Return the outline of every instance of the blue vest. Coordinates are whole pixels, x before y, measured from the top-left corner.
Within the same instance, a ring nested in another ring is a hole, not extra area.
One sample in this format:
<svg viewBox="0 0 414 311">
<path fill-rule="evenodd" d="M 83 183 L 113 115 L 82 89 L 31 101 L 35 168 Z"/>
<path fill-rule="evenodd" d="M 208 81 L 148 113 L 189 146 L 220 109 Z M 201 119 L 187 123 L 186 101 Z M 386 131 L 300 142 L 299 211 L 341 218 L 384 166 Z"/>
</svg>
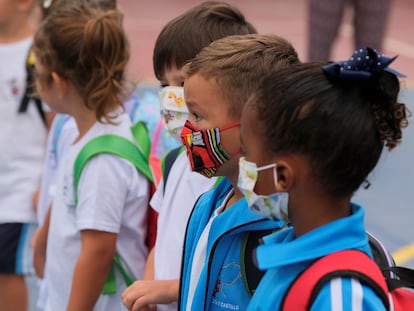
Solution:
<svg viewBox="0 0 414 311">
<path fill-rule="evenodd" d="M 243 198 L 217 216 L 212 223 L 208 239 L 205 262 L 195 292 L 192 305 L 192 310 L 244 310 L 251 298 L 241 273 L 245 272 L 240 270 L 241 262 L 244 258 L 244 254 L 241 254 L 243 240 L 247 232 L 259 230 L 279 229 L 283 226 L 284 222 L 276 222 L 258 215 L 250 211 L 244 198 Z M 193 258 L 197 243 L 207 223 L 215 210 L 222 205 L 224 200 L 232 189 L 231 184 L 225 177 L 217 187 L 202 195 L 197 202 L 189 219 L 184 247 L 182 266 L 179 305 L 179 310 L 186 310 Z"/>
</svg>

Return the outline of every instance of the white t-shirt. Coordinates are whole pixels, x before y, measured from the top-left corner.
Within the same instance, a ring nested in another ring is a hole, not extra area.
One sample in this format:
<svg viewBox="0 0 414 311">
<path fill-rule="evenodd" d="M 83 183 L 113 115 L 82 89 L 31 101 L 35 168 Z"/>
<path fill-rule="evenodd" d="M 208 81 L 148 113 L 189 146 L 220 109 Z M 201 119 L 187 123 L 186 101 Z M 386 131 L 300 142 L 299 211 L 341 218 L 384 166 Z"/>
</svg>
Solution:
<svg viewBox="0 0 414 311">
<path fill-rule="evenodd" d="M 159 213 L 158 219 L 154 258 L 154 279 L 161 280 L 178 279 L 180 275 L 182 252 L 186 228 L 189 216 L 198 197 L 203 193 L 211 189 L 216 181 L 216 178 L 209 179 L 196 172 L 192 172 L 188 159 L 184 151 L 175 160 L 170 172 L 165 189 L 165 195 L 163 189 L 163 182 L 162 180 L 150 203 L 152 207 Z M 177 303 L 166 305 L 157 305 L 157 311 L 177 310 Z"/>
<path fill-rule="evenodd" d="M 230 198 L 233 194 L 233 192 L 230 192 L 225 199 L 220 207 L 216 209 L 206 225 L 197 243 L 192 262 L 191 267 L 192 267 L 191 271 L 190 282 L 188 292 L 188 299 L 187 306 L 186 310 L 192 310 L 192 304 L 195 291 L 198 282 L 203 268 L 206 260 L 206 255 L 208 242 L 209 232 L 210 234 L 212 224 L 215 218 L 224 210 L 225 206 Z"/>
<path fill-rule="evenodd" d="M 38 225 L 43 225 L 46 213 L 52 201 L 56 191 L 56 185 L 59 166 L 62 162 L 62 157 L 78 135 L 78 130 L 74 118 L 68 115 L 61 114 L 57 114 L 52 122 L 47 141 L 45 157 L 43 167 L 42 177 L 38 203 L 37 208 L 37 217 Z M 39 280 L 39 292 L 37 300 L 37 307 L 43 310 L 45 307 L 47 296 L 46 274 L 44 274 L 43 278 Z"/>
<path fill-rule="evenodd" d="M 65 310 L 69 299 L 74 269 L 81 250 L 80 230 L 89 229 L 114 233 L 118 233 L 116 248 L 128 269 L 135 277 L 141 278 L 148 250 L 145 245 L 146 219 L 149 194 L 149 185 L 145 177 L 138 173 L 137 169 L 129 162 L 117 156 L 108 154 L 99 154 L 88 161 L 83 170 L 78 184 L 78 205 L 74 206 L 73 168 L 74 162 L 81 148 L 94 137 L 105 134 L 117 134 L 132 140 L 132 134 L 129 128 L 131 123 L 127 114 L 122 114 L 119 118 L 114 120 L 116 125 L 96 123 L 77 143 L 69 147 L 64 157 L 62 168 L 59 172 L 57 187 L 52 209 L 47 249 L 46 269 L 48 292 L 48 298 L 46 310 Z M 118 270 L 115 269 L 117 281 L 117 293 L 113 295 L 101 295 L 98 300 L 93 310 L 119 310 L 121 302 L 121 294 L 126 286 Z"/>
<path fill-rule="evenodd" d="M 39 226 L 43 224 L 46 213 L 55 194 L 56 190 L 56 185 L 59 166 L 62 162 L 62 157 L 78 135 L 78 130 L 74 118 L 70 116 L 61 114 L 57 114 L 55 117 L 50 129 L 47 141 L 45 157 L 43 165 L 42 179 L 37 210 L 37 217 Z"/>
<path fill-rule="evenodd" d="M 8 44 L 0 44 L 0 122 L 1 126 L 0 139 L 0 223 L 13 222 L 27 223 L 36 222 L 36 217 L 32 202 L 33 193 L 39 185 L 46 138 L 46 129 L 33 101 L 29 103 L 27 111 L 23 113 L 18 113 L 19 106 L 26 87 L 26 60 L 32 41 L 31 37 L 16 43 Z"/>
</svg>

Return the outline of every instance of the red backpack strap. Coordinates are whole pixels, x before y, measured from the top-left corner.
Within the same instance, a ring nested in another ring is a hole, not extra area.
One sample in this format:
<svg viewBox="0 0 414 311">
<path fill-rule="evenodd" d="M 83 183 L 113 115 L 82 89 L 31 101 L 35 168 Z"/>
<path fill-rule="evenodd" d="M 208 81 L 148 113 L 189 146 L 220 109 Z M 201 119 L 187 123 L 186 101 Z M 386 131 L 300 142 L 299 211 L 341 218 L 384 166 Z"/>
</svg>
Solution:
<svg viewBox="0 0 414 311">
<path fill-rule="evenodd" d="M 147 233 L 145 241 L 145 243 L 149 250 L 150 250 L 155 246 L 157 230 L 158 218 L 158 212 L 153 209 L 150 205 L 148 205 L 147 212 Z M 155 184 L 154 183 L 150 183 L 150 198 L 152 197 L 156 190 Z"/>
<path fill-rule="evenodd" d="M 333 253 L 316 260 L 311 266 L 306 269 L 292 282 L 285 295 L 282 301 L 280 310 L 291 310 L 300 311 L 309 310 L 322 287 L 331 280 L 338 277 L 351 277 L 356 279 L 372 288 L 381 299 L 385 306 L 389 309 L 388 290 L 385 280 L 379 268 L 371 258 L 363 252 L 356 250 L 346 250 Z"/>
</svg>

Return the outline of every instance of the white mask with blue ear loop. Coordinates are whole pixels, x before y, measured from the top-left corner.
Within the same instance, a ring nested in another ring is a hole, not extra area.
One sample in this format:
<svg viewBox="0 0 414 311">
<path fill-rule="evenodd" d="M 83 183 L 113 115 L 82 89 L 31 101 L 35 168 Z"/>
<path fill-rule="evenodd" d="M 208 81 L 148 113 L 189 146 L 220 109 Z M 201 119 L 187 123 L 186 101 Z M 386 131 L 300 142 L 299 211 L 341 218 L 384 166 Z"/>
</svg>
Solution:
<svg viewBox="0 0 414 311">
<path fill-rule="evenodd" d="M 161 116 L 163 120 L 164 127 L 168 130 L 169 133 L 179 141 L 181 141 L 180 134 L 186 120 L 188 119 L 189 113 L 185 103 L 184 96 L 184 91 L 183 87 L 173 86 L 168 86 L 162 88 L 160 92 L 160 108 Z"/>
<path fill-rule="evenodd" d="M 276 188 L 277 180 L 276 163 L 260 167 L 257 167 L 256 163 L 245 160 L 245 157 L 241 157 L 239 161 L 239 168 L 238 187 L 245 197 L 248 205 L 251 210 L 257 214 L 278 221 L 288 221 L 288 192 L 278 192 L 271 195 L 259 195 L 254 192 L 254 188 L 257 181 L 258 173 L 260 171 L 273 168 L 274 183 Z"/>
</svg>

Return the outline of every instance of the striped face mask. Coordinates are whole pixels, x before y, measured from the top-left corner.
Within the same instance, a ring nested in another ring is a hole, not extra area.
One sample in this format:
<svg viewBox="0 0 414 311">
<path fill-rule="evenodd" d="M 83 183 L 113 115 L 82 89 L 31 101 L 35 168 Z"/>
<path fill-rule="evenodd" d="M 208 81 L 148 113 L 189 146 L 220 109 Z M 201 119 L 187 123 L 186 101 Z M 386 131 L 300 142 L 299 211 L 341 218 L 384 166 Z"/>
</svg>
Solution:
<svg viewBox="0 0 414 311">
<path fill-rule="evenodd" d="M 195 171 L 209 178 L 214 176 L 218 168 L 240 151 L 238 149 L 233 155 L 224 150 L 220 142 L 220 132 L 240 125 L 240 121 L 225 127 L 202 130 L 196 128 L 187 120 L 181 132 L 181 139 L 186 149 L 189 160 L 193 171 Z"/>
</svg>

